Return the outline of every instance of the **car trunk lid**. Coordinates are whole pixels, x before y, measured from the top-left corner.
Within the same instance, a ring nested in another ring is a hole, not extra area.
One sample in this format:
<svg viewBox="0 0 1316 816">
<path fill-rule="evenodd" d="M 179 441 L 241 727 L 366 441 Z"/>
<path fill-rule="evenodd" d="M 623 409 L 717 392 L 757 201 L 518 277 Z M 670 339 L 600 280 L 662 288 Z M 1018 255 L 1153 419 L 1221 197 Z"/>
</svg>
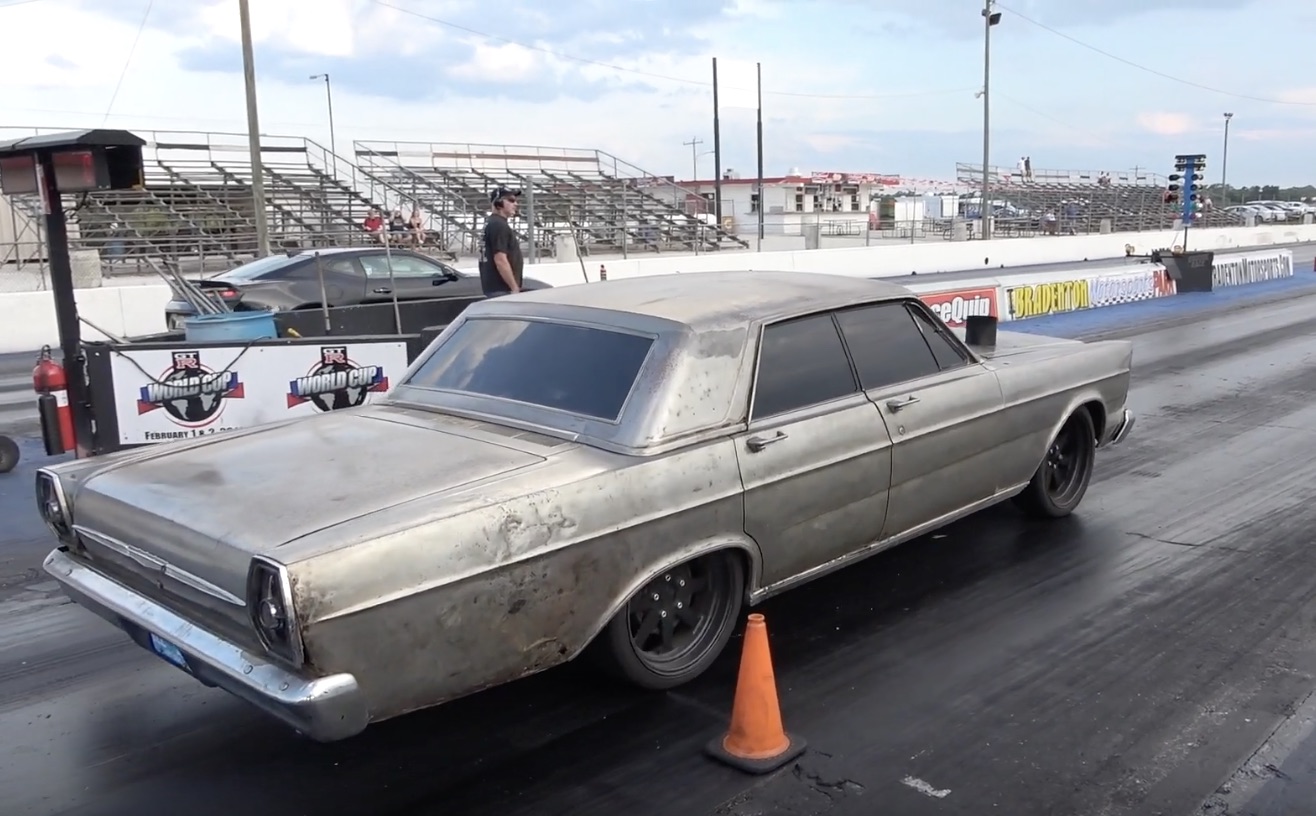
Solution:
<svg viewBox="0 0 1316 816">
<path fill-rule="evenodd" d="M 233 611 L 233 599 L 244 599 L 248 565 L 253 554 L 273 554 L 281 544 L 362 515 L 535 465 L 546 458 L 449 429 L 388 422 L 366 412 L 346 411 L 212 439 L 199 444 L 164 445 L 92 475 L 73 495 L 73 521 L 82 526 L 86 549 L 114 566 L 215 610 Z M 415 469 L 399 469 L 397 463 L 432 462 L 423 479 L 412 478 Z"/>
</svg>

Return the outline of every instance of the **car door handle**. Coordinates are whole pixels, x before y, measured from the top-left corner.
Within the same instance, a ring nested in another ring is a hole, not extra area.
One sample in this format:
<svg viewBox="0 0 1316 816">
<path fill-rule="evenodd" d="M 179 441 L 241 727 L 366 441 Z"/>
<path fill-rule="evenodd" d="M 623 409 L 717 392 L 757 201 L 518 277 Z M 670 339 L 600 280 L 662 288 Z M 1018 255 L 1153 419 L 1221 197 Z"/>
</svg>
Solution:
<svg viewBox="0 0 1316 816">
<path fill-rule="evenodd" d="M 778 431 L 775 436 L 769 438 L 765 438 L 757 436 L 749 438 L 746 443 L 748 449 L 752 452 L 759 452 L 765 449 L 769 445 L 788 439 L 788 435 L 783 432 Z"/>
<path fill-rule="evenodd" d="M 919 403 L 920 399 L 916 396 L 911 395 L 902 400 L 889 400 L 886 404 L 889 409 L 894 412 L 899 411 L 904 408 Z"/>
<path fill-rule="evenodd" d="M 380 287 L 373 290 L 374 293 L 383 294 L 387 294 L 393 291 L 389 288 L 385 287 Z"/>
</svg>

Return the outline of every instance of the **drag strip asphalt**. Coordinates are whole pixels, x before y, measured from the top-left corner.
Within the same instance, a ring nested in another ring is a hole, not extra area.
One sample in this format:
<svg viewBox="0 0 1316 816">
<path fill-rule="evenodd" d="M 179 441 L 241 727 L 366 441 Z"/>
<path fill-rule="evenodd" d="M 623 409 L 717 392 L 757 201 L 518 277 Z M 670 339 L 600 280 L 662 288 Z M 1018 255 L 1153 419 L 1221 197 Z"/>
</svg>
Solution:
<svg viewBox="0 0 1316 816">
<path fill-rule="evenodd" d="M 1128 335 L 1136 345 L 1131 406 L 1140 417 L 1129 441 L 1100 455 L 1093 484 L 1076 516 L 1055 522 L 1027 521 L 1007 504 L 799 588 L 765 605 L 786 727 L 810 745 L 805 756 L 770 777 L 749 777 L 704 757 L 703 745 L 725 727 L 735 683 L 739 638 L 706 676 L 674 694 L 646 695 L 596 679 L 584 666 L 569 666 L 439 708 L 371 727 L 359 738 L 327 746 L 307 742 L 222 692 L 206 689 L 59 596 L 40 574 L 22 580 L 52 545 L 31 506 L 31 462 L 0 478 L 0 552 L 13 554 L 0 603 L 0 811 L 9 816 L 133 816 L 150 813 L 381 816 L 547 815 L 846 816 L 1001 813 L 1153 816 L 1193 813 L 1287 722 L 1316 686 L 1316 553 L 1311 547 L 1316 505 L 1316 295 L 1309 287 L 1260 304 L 1241 302 L 1192 320 L 1181 313 L 1140 320 L 1113 306 L 1106 322 L 1070 331 L 1070 335 Z"/>
</svg>

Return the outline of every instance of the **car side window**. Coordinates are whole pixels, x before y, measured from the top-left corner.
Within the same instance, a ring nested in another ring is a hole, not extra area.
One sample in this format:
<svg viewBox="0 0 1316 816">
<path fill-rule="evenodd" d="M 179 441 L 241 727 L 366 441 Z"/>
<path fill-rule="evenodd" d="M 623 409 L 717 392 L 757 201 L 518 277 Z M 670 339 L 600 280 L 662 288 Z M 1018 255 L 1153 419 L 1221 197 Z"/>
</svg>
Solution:
<svg viewBox="0 0 1316 816">
<path fill-rule="evenodd" d="M 946 328 L 938 323 L 926 310 L 909 303 L 907 307 L 913 316 L 942 371 L 966 365 L 968 361 L 959 347 L 948 337 Z"/>
<path fill-rule="evenodd" d="M 299 280 L 317 280 L 321 272 L 327 275 L 333 274 L 346 275 L 353 277 L 359 277 L 360 273 L 351 258 L 333 257 L 325 257 L 321 256 L 318 266 L 314 259 L 297 267 L 290 276 Z"/>
<path fill-rule="evenodd" d="M 856 392 L 858 388 L 840 336 L 830 314 L 822 314 L 769 325 L 763 329 L 751 419 L 760 419 L 819 404 Z"/>
<path fill-rule="evenodd" d="M 432 277 L 443 274 L 443 269 L 436 265 L 411 256 L 403 255 L 392 255 L 391 260 L 393 278 L 404 278 Z M 389 269 L 389 256 L 383 254 L 361 255 L 359 259 L 369 279 L 388 279 L 390 274 Z"/>
<path fill-rule="evenodd" d="M 837 313 L 838 323 L 854 361 L 863 390 L 870 390 L 913 380 L 939 373 L 941 369 L 913 316 L 903 302 L 896 301 L 847 309 Z"/>
</svg>

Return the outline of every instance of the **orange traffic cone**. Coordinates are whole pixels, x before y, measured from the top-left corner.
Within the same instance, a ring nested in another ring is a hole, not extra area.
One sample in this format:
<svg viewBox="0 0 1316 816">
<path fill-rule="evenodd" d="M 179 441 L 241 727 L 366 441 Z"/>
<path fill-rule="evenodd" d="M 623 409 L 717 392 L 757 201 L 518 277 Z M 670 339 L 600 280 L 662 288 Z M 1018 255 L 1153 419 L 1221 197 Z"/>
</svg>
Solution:
<svg viewBox="0 0 1316 816">
<path fill-rule="evenodd" d="M 713 739 L 706 747 L 707 752 L 716 759 L 748 773 L 763 774 L 780 768 L 803 753 L 807 743 L 787 734 L 783 727 L 764 615 L 756 613 L 748 615 L 738 680 L 729 729 L 723 736 Z"/>
</svg>

